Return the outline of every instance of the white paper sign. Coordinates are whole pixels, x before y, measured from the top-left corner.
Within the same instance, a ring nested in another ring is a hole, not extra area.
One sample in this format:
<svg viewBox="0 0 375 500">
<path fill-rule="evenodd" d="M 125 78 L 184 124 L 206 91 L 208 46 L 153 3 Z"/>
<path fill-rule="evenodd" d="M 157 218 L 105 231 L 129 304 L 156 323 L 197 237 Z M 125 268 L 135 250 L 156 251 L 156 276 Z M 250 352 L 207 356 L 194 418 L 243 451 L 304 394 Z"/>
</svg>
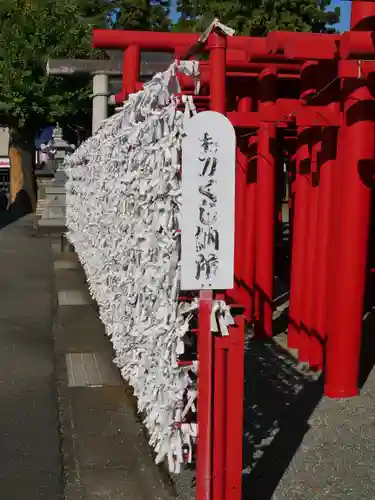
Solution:
<svg viewBox="0 0 375 500">
<path fill-rule="evenodd" d="M 181 252 L 181 289 L 186 290 L 209 289 L 221 290 L 233 288 L 234 278 L 234 211 L 235 187 L 235 155 L 236 141 L 234 128 L 228 119 L 222 114 L 211 111 L 205 111 L 197 114 L 187 121 L 185 127 L 186 136 L 183 141 L 182 150 L 182 191 Z"/>
</svg>

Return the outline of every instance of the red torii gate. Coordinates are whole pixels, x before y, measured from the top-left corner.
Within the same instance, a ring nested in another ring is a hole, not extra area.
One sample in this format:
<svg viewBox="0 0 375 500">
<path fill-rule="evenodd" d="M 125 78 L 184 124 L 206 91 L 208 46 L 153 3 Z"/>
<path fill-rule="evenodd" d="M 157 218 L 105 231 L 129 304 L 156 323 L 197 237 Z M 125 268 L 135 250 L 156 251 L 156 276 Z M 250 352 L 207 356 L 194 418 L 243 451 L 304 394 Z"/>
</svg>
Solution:
<svg viewBox="0 0 375 500">
<path fill-rule="evenodd" d="M 199 36 L 194 34 L 133 32 L 110 30 L 93 30 L 93 47 L 124 50 L 123 90 L 116 98 L 119 103 L 139 88 L 140 50 L 172 51 L 177 58 L 185 56 L 193 46 L 209 52 L 209 61 L 201 63 L 203 93 L 195 99 L 198 109 L 211 109 L 227 115 L 238 132 L 236 183 L 235 289 L 224 292 L 226 299 L 244 308 L 244 319 L 254 323 L 257 335 L 272 337 L 272 324 L 275 232 L 278 186 L 275 181 L 281 158 L 275 148 L 282 140 L 287 149 L 291 182 L 292 248 L 288 345 L 298 350 L 299 360 L 308 363 L 312 369 L 325 371 L 325 394 L 331 397 L 350 397 L 358 394 L 358 376 L 375 154 L 375 86 L 372 79 L 375 69 L 374 54 L 375 2 L 355 0 L 352 5 L 351 31 L 342 35 L 278 32 L 271 33 L 265 38 L 243 37 L 226 37 L 214 31 L 204 44 L 198 45 Z M 200 339 L 211 335 L 203 317 L 198 337 L 200 365 L 207 361 L 206 374 L 215 367 L 213 433 L 209 432 L 211 424 L 206 415 L 199 414 L 200 444 L 212 434 L 215 449 L 200 468 L 198 456 L 197 498 L 237 500 L 241 497 L 241 467 L 240 454 L 242 435 L 243 320 L 241 314 L 237 318 L 239 328 L 232 329 L 231 341 L 215 338 L 212 345 L 215 363 Z M 211 492 L 208 496 L 204 474 L 211 470 Z M 183 77 L 182 84 L 185 93 L 191 93 L 192 82 Z M 221 361 L 224 350 L 231 353 L 229 366 Z M 230 396 L 222 391 L 229 379 L 231 384 Z M 223 418 L 230 409 L 230 419 Z"/>
</svg>

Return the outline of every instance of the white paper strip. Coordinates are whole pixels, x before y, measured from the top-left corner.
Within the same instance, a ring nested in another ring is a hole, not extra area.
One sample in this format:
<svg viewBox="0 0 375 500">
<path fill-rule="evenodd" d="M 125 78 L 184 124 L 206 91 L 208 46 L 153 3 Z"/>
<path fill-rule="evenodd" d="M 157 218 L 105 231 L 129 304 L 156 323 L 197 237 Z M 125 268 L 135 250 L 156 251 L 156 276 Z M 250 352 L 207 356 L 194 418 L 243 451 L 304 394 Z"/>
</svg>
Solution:
<svg viewBox="0 0 375 500">
<path fill-rule="evenodd" d="M 197 372 L 197 361 L 188 369 L 177 366 L 178 356 L 186 350 L 184 340 L 192 316 L 197 310 L 198 302 L 179 303 L 180 279 L 180 210 L 181 204 L 180 161 L 184 124 L 195 111 L 191 99 L 184 99 L 184 113 L 177 108 L 180 103 L 172 93 L 178 86 L 178 73 L 191 74 L 196 80 L 200 74 L 197 61 L 174 62 L 166 72 L 158 74 L 144 86 L 144 90 L 130 96 L 120 111 L 104 122 L 96 134 L 84 143 L 66 160 L 65 169 L 68 177 L 66 189 L 68 239 L 73 243 L 86 273 L 91 293 L 99 305 L 100 317 L 113 344 L 117 363 L 125 380 L 132 385 L 150 437 L 150 444 L 155 450 L 157 463 L 167 458 L 172 472 L 178 472 L 183 462 L 191 459 L 191 447 L 198 433 L 185 428 L 177 433 L 175 423 L 185 415 L 184 396 L 195 389 L 189 372 Z M 224 311 L 223 305 L 219 304 L 219 310 Z"/>
</svg>

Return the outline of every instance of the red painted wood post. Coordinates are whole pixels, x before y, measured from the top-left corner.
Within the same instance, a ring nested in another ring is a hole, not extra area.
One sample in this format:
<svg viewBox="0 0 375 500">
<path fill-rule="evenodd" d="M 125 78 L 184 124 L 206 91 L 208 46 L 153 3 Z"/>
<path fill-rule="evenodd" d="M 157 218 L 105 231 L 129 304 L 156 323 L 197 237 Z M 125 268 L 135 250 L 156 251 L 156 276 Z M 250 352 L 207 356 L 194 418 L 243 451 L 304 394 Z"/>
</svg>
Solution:
<svg viewBox="0 0 375 500">
<path fill-rule="evenodd" d="M 300 296 L 298 300 L 299 305 L 298 316 L 298 330 L 299 334 L 298 343 L 298 358 L 301 363 L 308 363 L 309 351 L 309 337 L 307 323 L 307 313 L 309 302 L 309 274 L 308 270 L 309 266 L 309 259 L 311 259 L 311 252 L 308 247 L 311 242 L 310 236 L 312 217 L 311 203 L 312 195 L 311 156 L 311 149 L 310 145 L 311 137 L 311 128 L 307 128 L 304 132 L 307 141 L 306 148 L 307 157 L 300 166 L 302 166 L 303 174 L 300 179 L 301 182 L 299 187 L 303 193 L 304 199 L 300 211 L 304 214 L 303 227 L 302 231 L 299 237 L 301 244 L 301 265 L 298 278 L 299 282 L 299 289 Z M 297 316 L 293 316 L 293 321 L 297 320 Z"/>
<path fill-rule="evenodd" d="M 208 42 L 210 50 L 209 61 L 210 83 L 210 109 L 226 115 L 226 44 L 226 37 L 222 34 L 218 32 L 214 32 L 209 37 Z"/>
<path fill-rule="evenodd" d="M 303 303 L 303 286 L 304 256 L 305 240 L 307 236 L 307 225 L 308 209 L 309 177 L 310 157 L 307 139 L 306 129 L 298 128 L 298 142 L 296 154 L 296 178 L 294 184 L 295 194 L 294 194 L 292 248 L 291 277 L 289 318 L 288 331 L 288 348 L 299 349 L 300 345 L 300 330 L 301 310 Z"/>
<path fill-rule="evenodd" d="M 343 130 L 339 135 L 340 181 L 338 190 L 337 229 L 336 239 L 334 243 L 333 270 L 334 290 L 329 318 L 326 357 L 325 395 L 332 397 L 351 397 L 358 394 L 358 380 L 363 308 L 372 192 L 375 156 L 375 132 L 374 89 L 369 87 L 370 83 L 360 78 L 353 80 L 343 80 L 344 116 Z M 375 15 L 375 3 L 355 1 L 352 5 L 351 29 L 360 29 L 361 25 L 366 26 L 366 21 L 373 23 L 372 19 Z"/>
<path fill-rule="evenodd" d="M 247 231 L 254 231 L 252 225 L 255 221 L 247 219 L 247 185 L 249 156 L 248 137 L 241 137 L 241 132 L 237 140 L 236 159 L 236 184 L 235 207 L 235 285 L 234 291 L 229 293 L 237 303 L 244 306 L 247 319 L 251 322 L 252 310 L 252 295 L 245 282 L 246 270 L 247 260 L 248 262 L 247 252 L 252 252 L 247 247 Z M 243 97 L 239 99 L 238 108 L 238 112 L 242 113 L 246 113 L 250 111 L 251 100 L 250 97 Z"/>
<path fill-rule="evenodd" d="M 374 157 L 375 121 L 363 122 L 359 114 L 348 127 L 349 112 L 354 103 L 372 101 L 373 97 L 366 87 L 357 87 L 349 91 L 346 102 L 346 142 L 339 141 L 339 148 L 345 148 L 343 154 L 344 160 L 341 171 L 337 226 L 337 239 L 334 252 L 334 293 L 331 310 L 329 314 L 329 329 L 327 341 L 325 395 L 332 397 L 350 397 L 358 394 L 358 377 L 364 292 L 371 199 L 371 190 L 365 177 L 370 174 Z"/>
<path fill-rule="evenodd" d="M 246 196 L 247 168 L 248 158 L 246 149 L 245 149 L 243 140 L 237 139 L 236 156 L 235 200 L 235 233 L 234 268 L 235 282 L 233 291 L 228 291 L 228 294 L 236 303 L 243 304 L 247 298 L 242 285 L 243 281 L 244 263 L 245 249 L 244 245 L 245 227 L 245 206 Z"/>
<path fill-rule="evenodd" d="M 258 159 L 256 217 L 256 259 L 255 268 L 256 310 L 257 314 L 256 323 L 256 331 L 259 336 L 272 337 L 272 331 L 274 260 L 274 239 L 275 217 L 275 152 L 276 126 L 269 122 L 261 122 L 258 131 Z M 260 102 L 259 106 L 261 111 L 274 107 L 275 96 L 276 76 L 275 72 L 266 70 L 261 73 L 259 82 Z"/>
<path fill-rule="evenodd" d="M 334 127 L 325 127 L 322 132 L 322 145 L 319 184 L 318 230 L 318 246 L 316 255 L 315 274 L 315 280 L 313 294 L 313 333 L 316 337 L 320 345 L 311 353 L 310 364 L 319 371 L 323 369 L 324 353 L 324 346 L 326 339 L 326 314 L 328 298 L 328 293 L 329 249 L 333 235 L 331 229 L 336 223 L 334 215 L 334 206 L 332 198 L 332 191 L 333 171 L 336 159 L 337 129 Z"/>
<path fill-rule="evenodd" d="M 226 435 L 227 415 L 226 411 L 227 389 L 227 372 L 228 342 L 227 337 L 214 337 L 214 400 L 213 423 L 213 441 L 212 445 L 213 451 L 213 469 L 212 492 L 212 500 L 226 500 L 225 495 L 226 471 Z"/>
<path fill-rule="evenodd" d="M 242 453 L 243 431 L 243 410 L 244 388 L 244 338 L 245 318 L 242 314 L 235 317 L 236 325 L 230 328 L 228 340 L 229 346 L 227 364 L 226 391 L 226 439 L 225 500 L 240 500 L 242 497 Z"/>
<path fill-rule="evenodd" d="M 310 205 L 311 185 L 311 127 L 298 127 L 298 142 L 296 154 L 296 172 L 294 206 L 291 276 L 290 299 L 288 334 L 288 347 L 299 349 L 298 356 L 300 361 L 308 363 L 309 337 L 306 328 L 306 317 L 308 288 L 305 283 L 307 266 L 306 253 L 308 249 L 306 242 L 309 236 Z M 300 98 L 303 103 L 316 93 L 314 73 L 316 62 L 305 62 L 301 68 L 301 82 Z"/>
<path fill-rule="evenodd" d="M 244 320 L 243 315 L 236 318 L 237 326 L 230 329 L 229 337 L 214 337 L 214 384 L 213 407 L 213 440 L 212 445 L 213 453 L 212 500 L 241 500 L 242 470 L 242 440 L 243 424 L 242 420 L 243 404 Z M 210 72 L 211 110 L 226 114 L 226 80 L 225 76 L 226 64 L 226 37 L 218 33 L 209 36 L 210 56 Z M 242 277 L 243 269 L 243 236 L 240 232 L 244 224 L 243 213 L 245 201 L 246 176 L 243 171 L 239 172 L 237 165 L 236 174 L 236 227 L 237 231 L 235 244 L 240 246 L 235 252 L 235 269 Z M 242 168 L 247 160 L 246 156 L 240 156 L 237 148 L 237 156 Z M 224 299 L 223 294 L 216 294 L 216 299 Z"/>
<path fill-rule="evenodd" d="M 229 328 L 229 337 L 214 337 L 215 352 L 214 373 L 214 415 L 212 500 L 240 500 L 242 491 L 242 463 L 243 419 L 244 375 L 244 342 L 245 318 L 242 313 L 234 317 L 236 324 Z"/>
<path fill-rule="evenodd" d="M 257 166 L 257 148 L 258 138 L 254 134 L 249 141 L 249 148 L 248 169 L 245 208 L 245 219 L 246 223 L 245 236 L 244 276 L 244 284 L 245 288 L 248 292 L 248 296 L 245 304 L 245 317 L 247 321 L 251 323 L 253 321 L 255 292 L 254 288 L 255 274 L 256 231 L 256 188 Z"/>
<path fill-rule="evenodd" d="M 301 309 L 301 321 L 300 326 L 301 336 L 299 356 L 299 360 L 308 363 L 310 366 L 312 358 L 319 349 L 319 343 L 313 333 L 314 315 L 314 304 L 313 295 L 315 288 L 316 255 L 319 244 L 318 239 L 318 219 L 319 197 L 319 155 L 321 146 L 320 137 L 320 130 L 311 128 L 309 132 L 311 141 L 310 148 L 311 154 L 310 173 L 309 196 L 308 200 L 309 206 L 308 210 L 307 231 L 305 242 L 305 257 L 304 288 L 305 292 L 304 297 L 304 302 Z"/>
<path fill-rule="evenodd" d="M 128 94 L 137 92 L 136 86 L 140 76 L 141 51 L 139 45 L 131 45 L 125 50 L 124 57 L 124 64 L 123 83 L 125 87 Z"/>
<path fill-rule="evenodd" d="M 226 339 L 222 337 L 216 337 L 213 344 L 214 362 L 214 395 L 212 403 L 213 407 L 212 426 L 213 424 L 211 449 L 213 454 L 211 458 L 212 490 L 212 496 L 210 500 L 225 500 L 224 492 L 225 478 L 225 454 L 226 444 L 225 440 L 226 410 L 225 404 L 226 400 L 226 378 L 227 374 L 226 357 Z M 219 33 L 212 33 L 209 38 L 210 53 L 209 60 L 210 84 L 210 106 L 211 110 L 224 114 L 226 113 L 226 80 L 225 76 L 226 68 L 226 37 Z M 225 295 L 222 293 L 216 293 L 216 298 L 225 300 Z"/>
<path fill-rule="evenodd" d="M 141 50 L 139 45 L 132 44 L 126 47 L 123 52 L 123 69 L 122 88 L 120 92 L 116 94 L 115 99 L 117 103 L 121 103 L 125 101 L 130 93 L 134 93 L 138 90 L 137 86 L 140 76 Z"/>
<path fill-rule="evenodd" d="M 211 320 L 212 300 L 213 296 L 212 291 L 201 291 L 199 298 L 198 327 L 198 393 L 197 397 L 198 411 L 198 430 L 197 453 L 196 500 L 211 500 L 212 462 L 212 407 L 213 397 L 212 393 L 213 387 L 213 348 L 211 328 Z"/>
</svg>

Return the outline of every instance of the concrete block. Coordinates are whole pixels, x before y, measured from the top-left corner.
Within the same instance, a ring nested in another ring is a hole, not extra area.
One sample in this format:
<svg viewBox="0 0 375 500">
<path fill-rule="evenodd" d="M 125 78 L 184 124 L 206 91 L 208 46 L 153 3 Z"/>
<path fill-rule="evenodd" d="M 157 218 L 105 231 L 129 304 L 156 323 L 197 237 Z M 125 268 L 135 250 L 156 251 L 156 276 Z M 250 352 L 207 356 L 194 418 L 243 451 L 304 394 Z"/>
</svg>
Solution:
<svg viewBox="0 0 375 500">
<path fill-rule="evenodd" d="M 54 263 L 54 269 L 55 271 L 62 270 L 79 269 L 80 265 L 78 261 L 74 260 L 65 260 L 59 259 L 61 260 L 56 260 Z"/>
<path fill-rule="evenodd" d="M 121 380 L 119 374 L 115 372 L 114 367 L 109 360 L 106 359 L 98 353 L 87 352 L 85 353 L 70 353 L 66 354 L 66 365 L 68 376 L 68 383 L 69 387 L 101 387 L 107 385 L 121 385 Z"/>
<path fill-rule="evenodd" d="M 59 306 L 76 306 L 87 305 L 91 303 L 91 300 L 87 292 L 80 290 L 63 290 L 58 292 L 58 302 Z"/>
</svg>

